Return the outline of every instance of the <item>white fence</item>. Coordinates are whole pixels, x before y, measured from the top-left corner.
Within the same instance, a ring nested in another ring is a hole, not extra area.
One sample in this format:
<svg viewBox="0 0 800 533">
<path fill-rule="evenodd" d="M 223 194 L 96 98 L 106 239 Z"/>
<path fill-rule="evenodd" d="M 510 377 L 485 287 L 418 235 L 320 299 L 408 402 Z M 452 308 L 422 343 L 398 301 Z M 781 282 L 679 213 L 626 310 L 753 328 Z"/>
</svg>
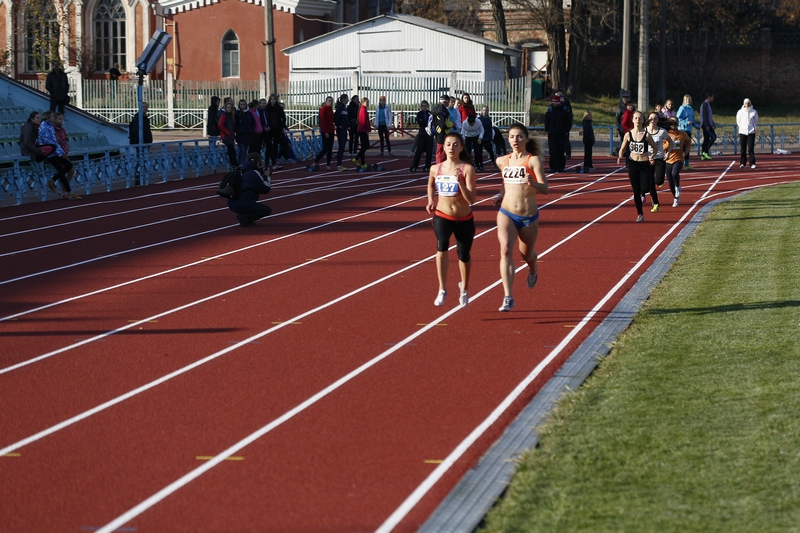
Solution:
<svg viewBox="0 0 800 533">
<path fill-rule="evenodd" d="M 355 72 L 354 76 L 310 81 L 298 81 L 279 83 L 279 97 L 285 105 L 290 127 L 312 127 L 317 125 L 317 111 L 328 95 L 337 98 L 340 94 L 357 95 L 368 98 L 375 105 L 381 95 L 386 97 L 393 110 L 413 119 L 422 100 L 428 100 L 433 107 L 443 93 L 459 96 L 465 92 L 470 93 L 477 109 L 487 104 L 496 124 L 507 125 L 514 121 L 527 123 L 530 109 L 531 87 L 530 77 L 488 82 L 459 80 L 455 73 L 449 77 L 412 78 L 367 76 L 359 77 Z M 263 73 L 261 79 L 216 82 L 183 80 L 174 80 L 170 74 L 166 80 L 145 80 L 142 88 L 144 101 L 148 102 L 152 128 L 176 128 L 199 129 L 203 127 L 211 96 L 229 97 L 249 101 L 265 97 L 266 86 Z M 76 73 L 71 73 L 71 102 L 84 110 L 114 123 L 128 124 L 137 110 L 137 80 L 133 78 L 116 82 L 108 80 L 81 80 Z M 25 84 L 44 92 L 44 80 L 24 80 Z"/>
</svg>

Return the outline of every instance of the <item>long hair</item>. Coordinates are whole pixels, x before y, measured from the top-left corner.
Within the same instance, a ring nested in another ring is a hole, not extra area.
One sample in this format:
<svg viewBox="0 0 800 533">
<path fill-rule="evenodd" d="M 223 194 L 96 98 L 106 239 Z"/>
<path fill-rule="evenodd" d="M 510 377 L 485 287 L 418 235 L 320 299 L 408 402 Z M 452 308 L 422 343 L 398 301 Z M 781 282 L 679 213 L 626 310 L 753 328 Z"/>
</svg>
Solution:
<svg viewBox="0 0 800 533">
<path fill-rule="evenodd" d="M 509 132 L 515 129 L 521 131 L 524 135 L 526 139 L 525 149 L 530 154 L 541 158 L 543 154 L 542 148 L 538 140 L 531 137 L 528 128 L 521 123 L 515 121 L 509 128 Z"/>
<path fill-rule="evenodd" d="M 473 160 L 471 155 L 467 152 L 464 140 L 460 133 L 456 132 L 450 132 L 445 136 L 444 141 L 446 142 L 447 138 L 451 137 L 456 138 L 459 142 L 461 146 L 461 150 L 458 155 L 459 160 L 466 163 L 473 164 Z"/>
</svg>

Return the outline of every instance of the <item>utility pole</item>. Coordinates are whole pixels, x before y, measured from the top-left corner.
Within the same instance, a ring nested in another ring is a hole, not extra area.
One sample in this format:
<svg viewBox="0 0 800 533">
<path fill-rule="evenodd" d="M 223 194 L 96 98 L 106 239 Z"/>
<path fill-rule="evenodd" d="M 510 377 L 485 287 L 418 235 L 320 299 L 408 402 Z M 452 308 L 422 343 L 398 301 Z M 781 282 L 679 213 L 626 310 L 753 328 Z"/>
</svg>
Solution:
<svg viewBox="0 0 800 533">
<path fill-rule="evenodd" d="M 649 0 L 641 0 L 640 9 L 639 63 L 638 92 L 638 102 L 637 109 L 646 115 L 649 108 L 649 9 Z"/>
<path fill-rule="evenodd" d="M 624 0 L 623 19 L 623 32 L 622 55 L 620 94 L 620 98 L 624 95 L 630 95 L 630 82 L 629 78 L 630 64 L 631 32 L 631 0 Z"/>
<path fill-rule="evenodd" d="M 274 33 L 273 10 L 273 4 L 272 0 L 264 0 L 265 14 L 265 29 L 266 41 L 261 44 L 265 44 L 266 60 L 266 88 L 267 98 L 271 94 L 278 94 L 276 77 L 274 44 L 275 45 Z"/>
</svg>

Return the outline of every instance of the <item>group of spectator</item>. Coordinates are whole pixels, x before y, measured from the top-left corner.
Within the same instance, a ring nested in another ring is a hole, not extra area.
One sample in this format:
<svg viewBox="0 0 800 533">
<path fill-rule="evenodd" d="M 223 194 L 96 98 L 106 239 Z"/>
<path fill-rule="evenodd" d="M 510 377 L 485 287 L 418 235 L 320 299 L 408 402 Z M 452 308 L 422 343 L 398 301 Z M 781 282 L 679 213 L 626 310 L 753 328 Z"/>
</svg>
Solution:
<svg viewBox="0 0 800 533">
<path fill-rule="evenodd" d="M 253 100 L 249 103 L 244 99 L 240 99 L 236 107 L 232 98 L 228 97 L 221 101 L 218 96 L 212 96 L 210 106 L 207 112 L 206 132 L 209 137 L 219 137 L 227 150 L 231 168 L 241 167 L 247 161 L 249 153 L 265 153 L 264 159 L 268 164 L 270 172 L 282 168 L 277 163 L 280 154 L 290 163 L 296 163 L 296 158 L 286 133 L 286 114 L 276 94 L 271 94 L 268 99 Z"/>
<path fill-rule="evenodd" d="M 37 111 L 32 112 L 21 130 L 19 141 L 21 154 L 30 157 L 33 163 L 46 162 L 55 169 L 55 175 L 46 183 L 49 190 L 56 194 L 60 193 L 55 183 L 60 183 L 61 188 L 60 195 L 66 199 L 82 199 L 71 188 L 70 183 L 74 174 L 74 167 L 68 157 L 69 151 L 68 137 L 63 127 L 64 113 L 48 110 L 41 113 Z"/>
</svg>

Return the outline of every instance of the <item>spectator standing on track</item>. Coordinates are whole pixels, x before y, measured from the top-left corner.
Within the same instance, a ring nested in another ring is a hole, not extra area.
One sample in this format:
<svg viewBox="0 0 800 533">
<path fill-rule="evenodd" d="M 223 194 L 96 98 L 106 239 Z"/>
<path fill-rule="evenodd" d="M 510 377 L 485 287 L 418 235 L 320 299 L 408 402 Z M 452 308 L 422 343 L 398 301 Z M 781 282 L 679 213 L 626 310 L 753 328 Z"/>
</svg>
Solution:
<svg viewBox="0 0 800 533">
<path fill-rule="evenodd" d="M 253 116 L 253 138 L 248 152 L 259 152 L 261 144 L 261 136 L 263 132 L 263 128 L 258 111 L 259 104 L 258 100 L 253 99 L 248 106 L 248 112 Z"/>
<path fill-rule="evenodd" d="M 434 135 L 436 144 L 436 164 L 443 162 L 446 158 L 443 148 L 443 145 L 446 134 L 449 133 L 453 125 L 449 110 L 450 97 L 444 93 L 440 98 L 439 104 L 436 105 L 431 112 L 433 116 Z"/>
<path fill-rule="evenodd" d="M 282 168 L 282 165 L 277 165 L 278 149 L 283 142 L 284 136 L 284 130 L 286 127 L 286 117 L 284 109 L 280 104 L 276 94 L 271 94 L 269 98 L 265 109 L 268 117 L 269 130 L 269 143 L 266 161 L 270 169 L 270 175 L 273 169 L 278 170 Z"/>
<path fill-rule="evenodd" d="M 520 123 L 513 123 L 509 129 L 508 138 L 512 150 L 510 154 L 496 160 L 503 179 L 498 197 L 495 201 L 495 206 L 500 206 L 497 216 L 497 233 L 500 246 L 500 268 L 504 293 L 504 299 L 499 311 L 506 312 L 514 308 L 513 287 L 515 272 L 513 256 L 513 245 L 517 240 L 521 256 L 528 266 L 527 286 L 530 290 L 536 285 L 538 278 L 537 254 L 535 248 L 539 225 L 539 214 L 536 198 L 537 193 L 548 194 L 549 189 L 543 169 L 541 148 L 536 139 L 531 138 L 528 129 Z"/>
<path fill-rule="evenodd" d="M 459 110 L 462 124 L 467 121 L 468 117 L 472 114 L 477 115 L 476 110 L 470 95 L 467 92 L 463 93 L 461 98 Z"/>
<path fill-rule="evenodd" d="M 701 152 L 701 160 L 711 160 L 710 150 L 717 138 L 715 131 L 716 126 L 713 117 L 713 113 L 711 104 L 714 100 L 714 95 L 708 92 L 704 101 L 700 107 L 700 123 L 703 134 L 703 142 Z"/>
<path fill-rule="evenodd" d="M 24 156 L 29 156 L 32 162 L 40 162 L 44 160 L 44 154 L 37 144 L 39 127 L 42 121 L 42 117 L 38 110 L 30 113 L 29 117 L 21 129 L 19 141 L 20 154 Z"/>
<path fill-rule="evenodd" d="M 253 144 L 255 123 L 253 116 L 249 111 L 247 102 L 243 99 L 240 99 L 235 115 L 235 134 L 234 136 L 237 147 L 237 157 L 238 165 L 242 166 L 247 159 L 251 144 Z"/>
<path fill-rule="evenodd" d="M 379 156 L 384 156 L 384 139 L 386 144 L 386 149 L 390 157 L 392 154 L 389 132 L 393 124 L 393 114 L 391 108 L 386 102 L 386 96 L 380 96 L 373 123 L 374 128 L 377 129 L 380 143 L 380 152 Z"/>
<path fill-rule="evenodd" d="M 242 174 L 242 179 L 239 193 L 235 199 L 227 199 L 228 208 L 236 214 L 237 219 L 242 227 L 247 227 L 255 225 L 255 221 L 272 214 L 272 210 L 269 206 L 258 202 L 259 194 L 268 194 L 271 190 L 271 181 L 269 177 L 264 178 L 261 163 L 261 155 L 257 153 L 250 153 L 241 168 Z"/>
<path fill-rule="evenodd" d="M 347 107 L 349 123 L 349 155 L 352 157 L 358 153 L 358 117 L 360 109 L 360 101 L 358 95 L 353 95 Z"/>
<path fill-rule="evenodd" d="M 696 122 L 694 112 L 692 106 L 692 99 L 691 95 L 687 94 L 683 96 L 683 103 L 676 113 L 676 117 L 678 120 L 678 129 L 687 133 L 690 139 L 693 139 L 692 134 L 692 127 L 699 128 L 699 126 Z M 690 164 L 689 159 L 689 154 L 687 153 L 684 163 L 684 169 L 689 170 L 693 170 L 693 168 Z"/>
<path fill-rule="evenodd" d="M 553 95 L 550 106 L 546 112 L 544 128 L 548 135 L 549 159 L 549 167 L 552 172 L 563 172 L 565 168 L 566 162 L 565 156 L 568 139 L 568 134 L 572 119 L 570 114 L 562 107 L 561 99 L 558 95 Z"/>
<path fill-rule="evenodd" d="M 592 122 L 593 121 L 591 112 L 587 110 L 584 113 L 582 120 L 582 140 L 584 147 L 584 173 L 593 170 L 593 163 L 592 159 L 593 151 L 593 146 L 595 143 L 595 137 Z"/>
<path fill-rule="evenodd" d="M 485 149 L 489 155 L 489 161 L 491 164 L 496 166 L 493 140 L 494 134 L 494 129 L 488 106 L 483 105 L 481 109 L 481 113 L 477 118 L 480 120 L 483 127 L 484 133 L 482 141 L 477 147 L 477 152 L 476 161 L 480 163 L 482 171 L 483 163 L 483 150 Z"/>
<path fill-rule="evenodd" d="M 471 157 L 476 157 L 481 146 L 484 133 L 482 122 L 477 119 L 476 115 L 473 113 L 468 116 L 466 121 L 462 123 L 461 134 L 464 141 L 467 154 Z M 483 167 L 482 160 L 475 159 L 475 168 L 480 171 L 483 171 Z"/>
<path fill-rule="evenodd" d="M 327 156 L 326 170 L 331 171 L 330 165 L 332 157 L 333 142 L 336 129 L 333 105 L 333 96 L 328 96 L 319 111 L 319 117 L 320 133 L 322 137 L 322 148 L 316 156 L 314 162 L 314 168 L 319 169 L 319 162 L 323 157 Z"/>
<path fill-rule="evenodd" d="M 219 113 L 218 126 L 220 133 L 221 139 L 227 150 L 231 169 L 233 169 L 239 166 L 239 162 L 236 149 L 234 136 L 235 132 L 236 116 L 233 102 L 229 101 L 224 104 L 224 109 Z"/>
<path fill-rule="evenodd" d="M 42 113 L 42 119 L 38 131 L 37 143 L 40 148 L 46 155 L 45 161 L 49 164 L 56 170 L 56 174 L 51 179 L 47 181 L 47 186 L 53 193 L 58 194 L 58 191 L 55 185 L 55 181 L 59 181 L 62 188 L 61 196 L 66 199 L 80 199 L 82 198 L 71 190 L 70 181 L 67 177 L 73 168 L 72 164 L 58 142 L 53 122 L 54 120 L 54 113 L 48 110 Z"/>
<path fill-rule="evenodd" d="M 428 121 L 432 113 L 428 110 L 429 104 L 426 100 L 422 100 L 420 104 L 420 110 L 417 114 L 416 118 L 419 130 L 415 140 L 416 147 L 414 153 L 414 157 L 410 172 L 416 172 L 420 161 L 422 152 L 426 152 L 426 161 L 422 171 L 429 172 L 432 163 L 434 139 L 428 134 L 427 129 Z"/>
<path fill-rule="evenodd" d="M 448 111 L 450 115 L 450 120 L 454 123 L 450 131 L 457 133 L 461 131 L 462 122 L 461 117 L 461 113 L 456 107 L 456 103 L 457 99 L 451 96 L 449 99 L 449 104 Z"/>
<path fill-rule="evenodd" d="M 337 163 L 337 170 L 341 171 L 348 170 L 343 165 L 344 152 L 347 144 L 349 125 L 348 98 L 346 94 L 342 94 L 339 98 L 334 113 L 334 121 L 336 128 L 336 133 L 338 142 Z"/>
<path fill-rule="evenodd" d="M 677 118 L 671 118 L 668 129 L 669 139 L 665 140 L 666 152 L 665 156 L 666 170 L 666 174 L 670 190 L 673 195 L 674 199 L 672 207 L 678 207 L 681 195 L 680 176 L 680 172 L 683 167 L 685 159 L 691 148 L 691 139 L 687 133 L 678 129 L 678 125 Z"/>
<path fill-rule="evenodd" d="M 258 121 L 261 125 L 261 133 L 259 139 L 258 150 L 260 153 L 263 149 L 265 152 L 264 159 L 268 159 L 269 147 L 270 129 L 268 113 L 266 109 L 267 105 L 267 99 L 263 98 L 259 100 L 259 105 L 257 109 L 258 117 Z"/>
<path fill-rule="evenodd" d="M 61 67 L 60 61 L 56 60 L 52 62 L 52 70 L 46 75 L 46 89 L 50 96 L 50 111 L 58 111 L 64 113 L 66 104 L 69 104 L 69 83 L 67 75 Z"/>
<path fill-rule="evenodd" d="M 564 146 L 565 150 L 565 161 L 571 159 L 571 143 L 569 137 L 571 130 L 573 126 L 574 119 L 574 115 L 570 101 L 566 97 L 563 92 L 559 91 L 555 93 L 559 96 L 561 102 L 561 106 L 569 116 L 566 142 Z"/>
<path fill-rule="evenodd" d="M 749 152 L 750 158 L 750 168 L 756 169 L 754 148 L 755 144 L 756 129 L 758 124 L 758 114 L 752 105 L 751 101 L 746 97 L 743 102 L 743 107 L 737 112 L 736 121 L 739 133 L 740 159 L 740 168 L 744 168 L 747 164 L 747 152 Z"/>
<path fill-rule="evenodd" d="M 437 241 L 436 265 L 439 288 L 434 306 L 443 306 L 447 293 L 447 277 L 449 266 L 449 257 L 448 252 L 451 235 L 455 235 L 461 280 L 459 284 L 459 304 L 463 307 L 467 305 L 469 300 L 469 283 L 471 267 L 471 259 L 470 254 L 476 228 L 471 206 L 476 201 L 476 172 L 470 163 L 470 158 L 465 149 L 464 142 L 459 133 L 447 133 L 444 140 L 445 161 L 434 166 L 429 171 L 427 212 L 433 216 L 432 222 Z M 434 199 L 435 191 L 438 195 L 438 200 Z"/>
<path fill-rule="evenodd" d="M 621 102 L 618 107 L 616 111 L 615 116 L 619 138 L 621 142 L 626 132 L 622 126 L 622 118 L 624 114 L 628 107 L 630 101 L 630 97 L 625 93 L 621 98 Z"/>
<path fill-rule="evenodd" d="M 636 111 L 633 115 L 634 128 L 625 134 L 618 156 L 617 163 L 620 164 L 623 158 L 627 156 L 627 164 L 629 180 L 634 194 L 634 201 L 638 216 L 636 222 L 644 221 L 642 202 L 643 196 L 648 191 L 651 178 L 651 167 L 649 159 L 647 145 L 656 150 L 655 143 L 645 127 L 645 120 L 642 112 Z"/>
<path fill-rule="evenodd" d="M 371 130 L 371 124 L 368 111 L 369 101 L 367 97 L 361 99 L 361 105 L 359 109 L 357 130 L 359 134 L 359 139 L 360 149 L 356 156 L 353 158 L 353 162 L 359 167 L 364 169 L 368 168 L 365 162 L 365 155 L 370 146 L 369 138 L 369 134 Z"/>
<path fill-rule="evenodd" d="M 218 137 L 220 133 L 218 122 L 219 118 L 219 110 L 220 98 L 217 96 L 212 96 L 210 105 L 207 111 L 206 128 L 206 133 L 208 137 Z"/>
</svg>

